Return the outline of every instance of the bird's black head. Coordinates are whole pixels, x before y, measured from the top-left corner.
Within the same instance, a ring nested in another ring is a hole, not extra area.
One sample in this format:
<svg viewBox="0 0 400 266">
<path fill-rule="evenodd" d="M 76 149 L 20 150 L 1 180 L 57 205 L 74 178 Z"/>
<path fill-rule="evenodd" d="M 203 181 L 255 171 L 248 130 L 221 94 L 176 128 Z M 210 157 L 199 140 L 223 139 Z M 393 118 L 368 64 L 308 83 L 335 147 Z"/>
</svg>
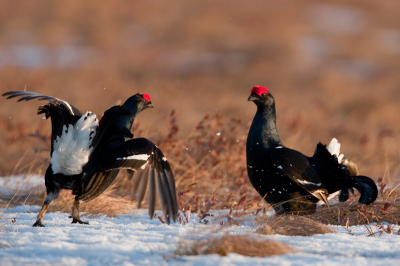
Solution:
<svg viewBox="0 0 400 266">
<path fill-rule="evenodd" d="M 131 109 L 135 109 L 139 112 L 144 110 L 148 108 L 153 108 L 153 104 L 152 103 L 149 95 L 148 94 L 144 94 L 138 93 L 134 95 L 126 100 L 126 101 L 123 105 Z"/>
<path fill-rule="evenodd" d="M 262 86 L 257 85 L 253 87 L 251 91 L 251 95 L 249 96 L 248 101 L 252 101 L 259 107 L 269 107 L 274 106 L 274 99 L 271 93 L 270 93 L 266 87 L 262 87 Z"/>
</svg>

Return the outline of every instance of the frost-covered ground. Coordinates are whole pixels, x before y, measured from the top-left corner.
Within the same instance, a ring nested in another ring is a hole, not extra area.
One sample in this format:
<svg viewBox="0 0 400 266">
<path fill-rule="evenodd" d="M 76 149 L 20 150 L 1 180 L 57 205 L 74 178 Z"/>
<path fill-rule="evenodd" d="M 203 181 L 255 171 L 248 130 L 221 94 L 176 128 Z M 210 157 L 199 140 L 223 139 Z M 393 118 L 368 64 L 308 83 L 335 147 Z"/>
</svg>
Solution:
<svg viewBox="0 0 400 266">
<path fill-rule="evenodd" d="M 83 220 L 88 220 L 91 225 L 72 225 L 67 213 L 47 213 L 44 220 L 45 228 L 31 228 L 41 206 L 24 206 L 0 210 L 0 224 L 4 224 L 0 233 L 0 266 L 13 265 L 306 265 L 400 265 L 400 235 L 390 234 L 378 234 L 374 237 L 367 237 L 368 231 L 365 226 L 353 226 L 348 229 L 355 235 L 351 235 L 344 227 L 330 226 L 339 233 L 312 236 L 308 237 L 275 235 L 269 236 L 254 234 L 254 226 L 250 218 L 240 221 L 241 226 L 221 227 L 218 222 L 212 222 L 208 225 L 200 224 L 198 218 L 193 215 L 187 225 L 175 224 L 171 225 L 161 224 L 158 219 L 150 220 L 146 210 L 138 210 L 137 214 L 127 215 L 120 215 L 115 218 L 103 216 L 92 218 L 84 217 Z M 213 255 L 171 257 L 178 243 L 185 239 L 200 239 L 227 234 L 250 234 L 261 239 L 268 239 L 280 241 L 296 249 L 297 253 L 261 258 L 253 258 L 230 253 L 227 257 Z M 31 176 L 27 178 L 23 176 L 14 176 L 12 182 L 5 178 L 0 178 L 0 193 L 11 195 L 21 189 L 30 190 L 43 183 L 43 176 Z M 215 212 L 216 216 L 223 213 Z M 400 229 L 396 227 L 396 232 Z"/>
<path fill-rule="evenodd" d="M 8 196 L 13 195 L 18 191 L 29 191 L 39 186 L 44 186 L 44 177 L 39 175 L 15 175 L 17 176 L 7 177 L 0 177 L 0 194 L 3 194 Z"/>
<path fill-rule="evenodd" d="M 274 235 L 270 236 L 256 235 L 256 237 L 281 241 L 295 248 L 299 253 L 261 258 L 254 258 L 233 254 L 223 257 L 217 255 L 185 256 L 177 258 L 171 257 L 176 248 L 176 244 L 183 239 L 201 238 L 225 234 L 227 231 L 233 234 L 252 234 L 254 230 L 252 223 L 248 221 L 239 226 L 232 226 L 218 231 L 219 223 L 208 225 L 200 224 L 197 217 L 192 217 L 188 224 L 184 225 L 176 224 L 171 225 L 161 224 L 157 219 L 149 220 L 146 210 L 139 210 L 137 214 L 127 215 L 121 215 L 115 218 L 111 218 L 104 216 L 93 218 L 84 217 L 91 225 L 72 225 L 67 213 L 48 213 L 45 217 L 45 228 L 32 228 L 39 206 L 25 206 L 3 210 L 3 214 L 9 219 L 6 225 L 6 232 L 0 232 L 0 262 L 2 266 L 13 265 L 165 265 L 306 265 L 400 265 L 400 236 L 392 234 L 384 234 L 380 236 L 370 237 L 362 236 L 368 233 L 367 229 L 363 226 L 354 226 L 349 228 L 355 235 L 350 235 L 343 227 L 331 226 L 340 233 L 301 237 Z M 16 216 L 16 223 L 10 222 Z"/>
</svg>

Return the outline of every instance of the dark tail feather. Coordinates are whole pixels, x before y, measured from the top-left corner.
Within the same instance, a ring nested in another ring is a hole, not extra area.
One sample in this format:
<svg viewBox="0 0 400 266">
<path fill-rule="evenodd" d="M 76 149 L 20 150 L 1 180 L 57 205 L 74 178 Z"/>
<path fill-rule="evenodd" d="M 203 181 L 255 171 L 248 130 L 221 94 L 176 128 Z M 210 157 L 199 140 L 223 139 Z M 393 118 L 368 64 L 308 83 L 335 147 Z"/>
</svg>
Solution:
<svg viewBox="0 0 400 266">
<path fill-rule="evenodd" d="M 359 197 L 359 202 L 363 204 L 367 204 L 367 205 L 373 202 L 377 199 L 378 194 L 378 190 L 376 185 L 374 181 L 368 177 L 364 176 L 355 176 L 354 179 L 355 181 L 354 186 L 361 194 L 360 199 Z"/>
<path fill-rule="evenodd" d="M 360 193 L 361 195 L 359 199 L 359 203 L 368 205 L 374 202 L 376 199 L 378 195 L 378 191 L 377 187 L 375 183 L 371 178 L 364 176 L 352 176 L 351 179 L 351 183 L 346 186 L 342 188 L 339 198 L 339 201 L 342 202 L 346 201 L 349 197 L 349 189 L 352 193 L 353 191 L 353 187 L 357 189 Z"/>
</svg>

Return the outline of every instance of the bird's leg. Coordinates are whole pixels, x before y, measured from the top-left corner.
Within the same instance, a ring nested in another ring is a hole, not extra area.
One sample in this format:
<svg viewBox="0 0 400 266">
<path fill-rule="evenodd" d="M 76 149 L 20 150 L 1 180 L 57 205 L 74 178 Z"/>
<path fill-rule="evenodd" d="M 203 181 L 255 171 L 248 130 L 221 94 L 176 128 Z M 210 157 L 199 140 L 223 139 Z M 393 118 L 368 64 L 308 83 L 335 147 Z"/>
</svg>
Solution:
<svg viewBox="0 0 400 266">
<path fill-rule="evenodd" d="M 48 208 L 52 201 L 56 200 L 59 196 L 59 191 L 55 192 L 49 192 L 46 197 L 42 206 L 42 208 L 39 213 L 36 221 L 33 225 L 33 227 L 44 227 L 43 223 L 43 219 L 46 212 Z"/>
<path fill-rule="evenodd" d="M 74 202 L 72 210 L 72 215 L 69 217 L 73 219 L 72 224 L 76 223 L 83 224 L 89 224 L 88 222 L 84 222 L 80 220 L 79 211 L 80 202 L 76 195 Z"/>
</svg>

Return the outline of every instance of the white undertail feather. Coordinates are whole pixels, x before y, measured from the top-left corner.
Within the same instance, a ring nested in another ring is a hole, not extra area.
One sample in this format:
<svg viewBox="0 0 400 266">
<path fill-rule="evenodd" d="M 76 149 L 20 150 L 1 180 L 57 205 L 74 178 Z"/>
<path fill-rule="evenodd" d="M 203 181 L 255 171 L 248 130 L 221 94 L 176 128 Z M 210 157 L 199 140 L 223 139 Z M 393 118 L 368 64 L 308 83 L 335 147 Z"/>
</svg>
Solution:
<svg viewBox="0 0 400 266">
<path fill-rule="evenodd" d="M 91 144 L 96 132 L 97 123 L 98 121 L 95 114 L 88 112 L 79 119 L 75 125 L 64 125 L 61 137 L 57 136 L 53 144 L 53 153 L 51 159 L 53 173 L 61 173 L 67 175 L 74 175 L 82 173 L 82 168 L 88 161 L 89 156 L 93 148 Z"/>
<path fill-rule="evenodd" d="M 118 160 L 140 160 L 147 161 L 150 156 L 151 155 L 145 154 L 139 154 L 137 155 L 132 155 L 127 157 L 117 158 L 115 159 Z"/>
<path fill-rule="evenodd" d="M 336 138 L 333 138 L 330 143 L 327 147 L 327 149 L 332 155 L 336 155 L 337 159 L 340 164 L 343 159 L 344 155 L 342 154 L 340 154 L 340 149 L 341 145 Z"/>
</svg>

